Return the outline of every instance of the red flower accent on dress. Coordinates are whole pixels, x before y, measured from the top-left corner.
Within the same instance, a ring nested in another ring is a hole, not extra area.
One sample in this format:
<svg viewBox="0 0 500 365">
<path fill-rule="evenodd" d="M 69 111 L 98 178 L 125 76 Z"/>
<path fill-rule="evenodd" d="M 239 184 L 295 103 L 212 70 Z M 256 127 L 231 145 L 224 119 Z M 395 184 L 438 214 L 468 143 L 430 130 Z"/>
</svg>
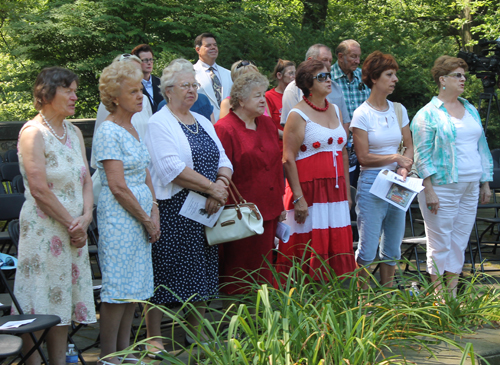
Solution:
<svg viewBox="0 0 500 365">
<path fill-rule="evenodd" d="M 87 317 L 88 311 L 84 302 L 78 302 L 75 307 L 74 314 L 75 321 L 80 323 L 86 321 Z"/>
<path fill-rule="evenodd" d="M 328 140 L 328 144 L 332 144 L 333 143 L 333 139 L 331 136 Z"/>
<path fill-rule="evenodd" d="M 341 137 L 339 137 L 337 142 L 339 145 L 343 143 L 343 138 Z"/>
<path fill-rule="evenodd" d="M 307 150 L 307 147 L 304 145 L 301 145 L 300 149 L 303 153 L 304 152 Z"/>
<path fill-rule="evenodd" d="M 321 143 L 319 142 L 314 142 L 312 146 L 316 149 L 320 147 L 321 145 Z"/>
<path fill-rule="evenodd" d="M 72 266 L 72 284 L 75 285 L 77 283 L 80 273 L 79 269 L 77 265 L 73 263 Z"/>
<path fill-rule="evenodd" d="M 61 239 L 57 236 L 53 236 L 51 239 L 50 248 L 50 250 L 53 256 L 57 257 L 61 254 L 62 250 L 62 243 Z"/>
</svg>

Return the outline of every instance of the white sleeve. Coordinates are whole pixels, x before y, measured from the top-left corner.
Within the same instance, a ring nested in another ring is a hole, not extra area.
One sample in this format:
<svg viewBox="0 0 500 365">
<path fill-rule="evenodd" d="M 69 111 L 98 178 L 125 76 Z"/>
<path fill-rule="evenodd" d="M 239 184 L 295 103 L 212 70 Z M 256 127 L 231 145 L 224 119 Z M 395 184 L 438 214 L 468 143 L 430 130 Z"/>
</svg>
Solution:
<svg viewBox="0 0 500 365">
<path fill-rule="evenodd" d="M 172 135 L 170 131 L 158 122 L 150 120 L 144 140 L 151 157 L 151 162 L 155 170 L 156 174 L 160 180 L 163 186 L 165 186 L 172 182 L 186 167 L 186 163 L 182 161 L 177 150 L 178 144 L 176 141 L 176 137 Z"/>
<path fill-rule="evenodd" d="M 292 83 L 288 85 L 283 94 L 281 119 L 280 124 L 284 126 L 286 122 L 289 112 L 299 103 L 302 92 L 296 87 L 294 81 L 292 85 Z"/>
<path fill-rule="evenodd" d="M 359 108 L 358 108 L 354 111 L 349 130 L 352 132 L 354 128 L 358 128 L 365 131 L 368 131 L 368 121 L 367 116 L 364 111 Z"/>
<path fill-rule="evenodd" d="M 96 118 L 93 136 L 95 137 L 97 133 L 97 131 L 99 127 L 102 123 L 107 118 L 110 113 L 105 107 L 102 102 L 99 105 Z M 97 169 L 97 168 L 94 149 L 94 140 L 93 138 L 92 149 L 91 157 L 91 161 L 90 163 L 92 168 Z"/>
</svg>

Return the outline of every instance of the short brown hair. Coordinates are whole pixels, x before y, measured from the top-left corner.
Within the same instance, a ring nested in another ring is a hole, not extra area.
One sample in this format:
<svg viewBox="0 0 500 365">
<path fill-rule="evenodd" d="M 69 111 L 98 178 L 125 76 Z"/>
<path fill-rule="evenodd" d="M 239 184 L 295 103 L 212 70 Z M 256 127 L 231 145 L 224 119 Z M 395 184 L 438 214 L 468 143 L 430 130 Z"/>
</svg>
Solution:
<svg viewBox="0 0 500 365">
<path fill-rule="evenodd" d="M 295 82 L 297 87 L 300 88 L 306 97 L 310 94 L 310 88 L 313 86 L 314 80 L 313 78 L 317 72 L 327 67 L 320 61 L 312 58 L 301 63 L 298 68 L 296 74 Z"/>
<path fill-rule="evenodd" d="M 147 44 L 141 44 L 137 46 L 131 51 L 132 56 L 133 55 L 135 55 L 139 57 L 139 54 L 142 52 L 151 52 L 151 53 L 154 57 L 154 53 L 151 47 Z"/>
<path fill-rule="evenodd" d="M 463 68 L 466 72 L 468 69 L 468 65 L 463 59 L 449 56 L 447 55 L 443 55 L 436 60 L 433 67 L 431 71 L 433 78 L 437 85 L 440 86 L 439 77 L 447 75 L 457 68 Z"/>
<path fill-rule="evenodd" d="M 295 67 L 296 66 L 295 62 L 287 60 L 278 59 L 278 61 L 273 71 L 272 76 L 275 81 L 277 79 L 276 75 L 278 74 L 276 73 L 283 73 L 286 67 L 294 66 Z"/>
<path fill-rule="evenodd" d="M 206 32 L 199 35 L 195 38 L 194 43 L 195 47 L 201 47 L 203 39 L 206 38 L 213 38 L 217 41 L 216 37 L 211 33 Z"/>
<path fill-rule="evenodd" d="M 362 71 L 362 82 L 366 85 L 371 89 L 373 85 L 372 80 L 377 80 L 385 70 L 394 70 L 398 71 L 399 67 L 395 59 L 392 55 L 388 54 L 384 54 L 379 51 L 375 51 L 369 55 L 366 59 L 363 64 Z"/>
<path fill-rule="evenodd" d="M 78 75 L 71 71 L 60 67 L 50 67 L 42 70 L 36 79 L 33 91 L 34 101 L 34 106 L 36 110 L 41 110 L 44 105 L 50 103 L 55 96 L 58 87 L 68 88 L 75 80 L 78 86 Z"/>
</svg>

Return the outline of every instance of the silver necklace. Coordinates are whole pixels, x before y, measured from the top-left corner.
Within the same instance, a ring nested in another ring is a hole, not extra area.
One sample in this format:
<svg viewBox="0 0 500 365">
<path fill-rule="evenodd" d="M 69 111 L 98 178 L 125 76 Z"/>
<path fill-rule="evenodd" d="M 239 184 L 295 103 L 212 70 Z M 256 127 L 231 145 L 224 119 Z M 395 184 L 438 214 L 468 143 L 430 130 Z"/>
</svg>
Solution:
<svg viewBox="0 0 500 365">
<path fill-rule="evenodd" d="M 66 136 L 67 131 L 66 126 L 64 122 L 62 123 L 64 132 L 62 136 L 60 138 L 57 134 L 51 125 L 44 116 L 41 111 L 39 113 L 41 116 L 44 122 L 52 133 L 53 133 L 54 136 L 60 140 L 63 140 Z"/>
<path fill-rule="evenodd" d="M 183 125 L 184 125 L 187 130 L 193 134 L 198 134 L 199 131 L 197 119 L 193 118 L 195 122 L 194 124 L 196 125 L 196 131 L 192 131 L 188 126 L 177 117 L 167 105 L 167 107 L 176 120 Z"/>
<path fill-rule="evenodd" d="M 371 107 L 376 110 L 381 112 L 385 112 L 389 110 L 389 105 L 387 105 L 387 107 L 383 110 L 379 109 L 374 106 L 367 100 L 366 99 L 366 103 Z"/>
</svg>

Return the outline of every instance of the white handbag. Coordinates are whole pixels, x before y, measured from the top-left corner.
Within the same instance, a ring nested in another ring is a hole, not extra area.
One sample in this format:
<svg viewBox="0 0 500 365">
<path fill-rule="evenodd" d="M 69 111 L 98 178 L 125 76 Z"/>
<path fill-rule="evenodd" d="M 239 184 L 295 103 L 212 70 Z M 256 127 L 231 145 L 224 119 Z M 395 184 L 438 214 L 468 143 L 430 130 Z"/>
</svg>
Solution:
<svg viewBox="0 0 500 365">
<path fill-rule="evenodd" d="M 232 181 L 230 179 L 230 185 L 228 188 L 234 202 L 240 202 L 235 204 L 226 205 L 217 222 L 213 228 L 205 227 L 205 231 L 208 244 L 211 246 L 223 243 L 237 240 L 249 237 L 258 234 L 263 234 L 264 230 L 262 216 L 259 210 L 255 204 L 246 202 L 240 194 Z M 236 201 L 232 188 L 239 198 Z"/>
</svg>

